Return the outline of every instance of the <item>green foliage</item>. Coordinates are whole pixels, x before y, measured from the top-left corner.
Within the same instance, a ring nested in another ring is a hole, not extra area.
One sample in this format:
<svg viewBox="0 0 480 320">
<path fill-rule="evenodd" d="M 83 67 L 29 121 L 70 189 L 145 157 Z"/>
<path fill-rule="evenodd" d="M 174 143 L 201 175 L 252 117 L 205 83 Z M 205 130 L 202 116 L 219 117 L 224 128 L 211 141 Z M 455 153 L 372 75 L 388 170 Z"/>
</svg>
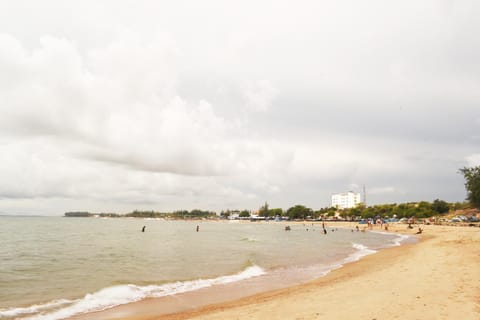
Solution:
<svg viewBox="0 0 480 320">
<path fill-rule="evenodd" d="M 450 208 L 449 204 L 443 200 L 435 199 L 431 207 L 433 211 L 439 214 L 441 214 L 449 212 Z"/>
<path fill-rule="evenodd" d="M 442 200 L 437 199 L 432 203 L 424 201 L 416 203 L 388 204 L 384 204 L 365 207 L 364 205 L 360 205 L 354 208 L 339 210 L 339 213 L 342 218 L 349 219 L 360 217 L 367 220 L 368 218 L 375 219 L 376 217 L 389 218 L 408 218 L 412 217 L 419 218 L 425 218 L 440 214 L 444 214 L 449 212 L 450 208 L 465 208 L 465 204 L 450 204 Z M 333 216 L 335 212 L 328 209 L 320 209 L 319 212 L 326 213 L 327 216 Z"/>
<path fill-rule="evenodd" d="M 304 219 L 309 216 L 313 216 L 313 210 L 302 205 L 294 205 L 296 206 L 290 208 L 286 211 L 286 215 L 291 219 Z"/>
<path fill-rule="evenodd" d="M 208 211 L 198 209 L 194 209 L 193 211 L 192 209 L 188 215 L 188 216 L 197 217 L 208 217 L 214 215 L 215 215 L 215 213 Z"/>
<path fill-rule="evenodd" d="M 105 217 L 114 218 L 121 217 L 121 215 L 116 213 L 100 213 L 99 216 L 101 217 Z"/>
<path fill-rule="evenodd" d="M 364 208 L 364 209 L 360 214 L 361 217 L 364 218 L 371 218 L 373 219 L 377 214 L 375 207 L 366 207 L 368 208 Z"/>
<path fill-rule="evenodd" d="M 454 210 L 462 210 L 470 208 L 470 204 L 467 202 L 455 202 L 457 203 L 450 204 L 451 209 Z"/>
<path fill-rule="evenodd" d="M 258 214 L 259 216 L 268 217 L 269 215 L 269 206 L 267 202 L 265 202 L 265 204 L 261 207 L 260 208 Z"/>
<path fill-rule="evenodd" d="M 230 216 L 230 212 L 229 210 L 225 211 L 222 210 L 220 214 L 220 216 L 224 218 L 228 218 Z"/>
<path fill-rule="evenodd" d="M 191 210 L 193 211 L 182 210 L 176 211 L 172 213 L 164 213 L 152 211 L 140 211 L 136 210 L 132 212 L 125 215 L 126 217 L 147 218 L 166 218 L 181 219 L 190 218 L 194 219 L 210 217 L 216 216 L 214 212 L 207 211 L 203 211 L 198 209 Z"/>
<path fill-rule="evenodd" d="M 239 215 L 239 217 L 250 217 L 250 212 L 247 210 L 242 210 Z"/>
<path fill-rule="evenodd" d="M 149 211 L 142 211 L 134 210 L 134 211 L 125 215 L 127 217 L 146 218 L 157 218 L 165 216 L 163 214 L 159 212 Z"/>
<path fill-rule="evenodd" d="M 343 210 L 340 213 L 340 217 L 347 219 L 356 217 L 360 216 L 363 210 L 365 210 L 365 209 L 364 205 L 363 207 L 358 206 L 358 207 L 351 208 Z"/>
<path fill-rule="evenodd" d="M 280 208 L 269 209 L 268 203 L 265 203 L 259 210 L 259 216 L 266 217 L 287 216 L 291 219 L 323 218 L 332 217 L 338 213 L 344 219 L 370 218 L 374 219 L 378 217 L 387 218 L 408 218 L 412 217 L 419 218 L 424 218 L 447 213 L 451 210 L 457 210 L 469 208 L 469 203 L 448 203 L 442 200 L 436 199 L 432 203 L 424 201 L 416 203 L 387 204 L 383 204 L 366 207 L 365 205 L 361 204 L 354 208 L 339 210 L 333 207 L 321 208 L 315 211 L 302 205 L 296 205 L 290 208 L 285 212 Z M 142 211 L 136 210 L 125 215 L 121 215 L 113 213 L 66 212 L 64 216 L 91 216 L 98 215 L 102 217 L 126 217 L 149 218 L 190 219 L 217 218 L 214 212 L 196 209 L 190 211 L 183 210 L 167 213 L 152 211 Z M 246 210 L 227 210 L 220 213 L 222 217 L 227 218 L 233 214 L 238 214 L 241 218 L 251 217 L 250 211 Z"/>
<path fill-rule="evenodd" d="M 268 214 L 272 217 L 281 216 L 283 215 L 283 210 L 280 208 L 276 208 L 274 209 L 270 209 Z"/>
<path fill-rule="evenodd" d="M 466 167 L 459 169 L 460 173 L 464 176 L 465 180 L 465 187 L 467 191 L 467 199 L 473 207 L 480 208 L 480 165 L 475 167 Z"/>
<path fill-rule="evenodd" d="M 82 212 L 68 212 L 64 213 L 64 216 L 67 217 L 89 217 L 94 215 L 88 212 L 80 211 Z"/>
</svg>

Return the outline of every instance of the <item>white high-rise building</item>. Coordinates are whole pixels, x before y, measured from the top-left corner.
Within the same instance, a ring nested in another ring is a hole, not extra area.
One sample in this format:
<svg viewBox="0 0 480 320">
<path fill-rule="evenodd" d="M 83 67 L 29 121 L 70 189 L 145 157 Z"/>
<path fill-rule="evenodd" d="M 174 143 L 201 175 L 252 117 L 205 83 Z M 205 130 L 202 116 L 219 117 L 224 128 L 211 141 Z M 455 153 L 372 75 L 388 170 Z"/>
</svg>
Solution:
<svg viewBox="0 0 480 320">
<path fill-rule="evenodd" d="M 339 209 L 353 208 L 354 207 L 361 203 L 361 197 L 360 193 L 355 193 L 351 191 L 344 193 L 333 194 L 331 198 L 332 207 L 335 207 Z"/>
</svg>

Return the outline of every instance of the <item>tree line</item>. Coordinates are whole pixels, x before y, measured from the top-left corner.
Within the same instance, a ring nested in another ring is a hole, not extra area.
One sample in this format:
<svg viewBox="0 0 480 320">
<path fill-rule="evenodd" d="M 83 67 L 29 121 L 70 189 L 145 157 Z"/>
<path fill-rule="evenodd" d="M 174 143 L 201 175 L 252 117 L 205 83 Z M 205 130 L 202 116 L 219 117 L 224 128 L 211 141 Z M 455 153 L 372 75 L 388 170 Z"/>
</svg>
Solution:
<svg viewBox="0 0 480 320">
<path fill-rule="evenodd" d="M 168 212 L 146 211 L 134 210 L 133 212 L 125 214 L 124 217 L 148 218 L 160 218 L 183 219 L 209 218 L 216 217 L 216 213 L 212 211 L 209 211 L 197 209 L 190 210 L 192 211 L 184 210 L 179 210 L 172 212 Z"/>
<path fill-rule="evenodd" d="M 419 218 L 425 218 L 445 214 L 452 210 L 464 209 L 469 207 L 469 203 L 449 203 L 439 199 L 437 199 L 432 202 L 425 202 L 427 201 L 396 204 L 386 204 L 367 206 L 361 204 L 353 208 L 343 209 L 338 209 L 334 207 L 328 207 L 315 210 L 300 204 L 291 207 L 284 211 L 281 208 L 269 209 L 267 203 L 258 210 L 258 216 L 265 217 L 274 217 L 279 216 L 290 219 L 329 219 L 333 217 L 338 216 L 344 219 L 363 219 L 379 217 L 384 217 L 408 218 L 412 217 Z"/>
<path fill-rule="evenodd" d="M 282 217 L 290 219 L 327 219 L 335 216 L 339 216 L 344 219 L 349 219 L 385 217 L 408 218 L 412 217 L 419 218 L 425 218 L 445 214 L 453 210 L 465 209 L 471 207 L 480 208 L 480 166 L 474 167 L 465 167 L 458 170 L 464 176 L 468 202 L 462 202 L 450 203 L 436 198 L 433 202 L 428 202 L 424 201 L 398 204 L 386 204 L 367 206 L 361 204 L 353 208 L 345 209 L 341 210 L 333 207 L 328 207 L 315 210 L 299 204 L 291 207 L 286 210 L 279 208 L 270 208 L 267 202 L 260 207 L 256 213 L 258 216 L 267 218 Z M 86 217 L 96 215 L 103 217 L 127 217 L 150 218 L 192 219 L 211 218 L 217 218 L 217 214 L 213 211 L 194 209 L 192 210 L 180 210 L 172 212 L 143 211 L 138 210 L 122 215 L 114 213 L 105 213 L 95 214 L 87 212 L 67 212 L 64 216 L 71 217 Z M 254 214 L 248 210 L 229 210 L 221 210 L 220 217 L 227 218 L 236 215 L 242 218 L 248 218 Z"/>
<path fill-rule="evenodd" d="M 249 218 L 254 215 L 270 219 L 277 217 L 292 220 L 321 219 L 330 219 L 336 216 L 346 220 L 355 219 L 363 219 L 381 217 L 391 217 L 401 218 L 405 217 L 426 218 L 447 213 L 452 210 L 465 209 L 470 207 L 469 203 L 448 203 L 442 200 L 437 199 L 430 203 L 425 201 L 413 203 L 387 204 L 368 206 L 361 204 L 354 208 L 344 209 L 339 209 L 332 207 L 321 208 L 316 211 L 304 205 L 295 205 L 285 210 L 281 208 L 270 208 L 267 202 L 255 212 L 247 210 L 222 210 L 219 216 L 226 219 L 235 216 L 242 218 Z M 65 213 L 65 216 L 74 217 L 90 217 L 96 215 L 102 217 L 124 217 L 147 218 L 186 219 L 218 218 L 216 212 L 206 210 L 194 209 L 192 210 L 180 210 L 172 212 L 161 212 L 150 210 L 135 210 L 127 214 L 105 213 L 96 214 L 87 212 L 71 212 Z"/>
</svg>

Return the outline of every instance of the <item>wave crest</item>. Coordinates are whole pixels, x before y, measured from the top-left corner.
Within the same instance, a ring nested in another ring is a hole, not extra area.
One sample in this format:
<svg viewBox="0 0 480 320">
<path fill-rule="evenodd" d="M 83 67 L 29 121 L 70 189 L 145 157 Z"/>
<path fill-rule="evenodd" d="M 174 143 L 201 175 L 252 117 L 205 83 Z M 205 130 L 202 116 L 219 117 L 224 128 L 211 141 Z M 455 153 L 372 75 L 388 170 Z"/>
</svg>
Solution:
<svg viewBox="0 0 480 320">
<path fill-rule="evenodd" d="M 33 320 L 54 320 L 67 318 L 78 314 L 104 310 L 120 305 L 141 300 L 150 297 L 163 297 L 193 291 L 212 286 L 225 284 L 245 280 L 254 277 L 262 275 L 266 273 L 260 266 L 253 265 L 236 274 L 217 277 L 210 279 L 200 279 L 188 281 L 181 281 L 159 285 L 138 286 L 132 284 L 115 286 L 104 288 L 94 293 L 86 294 L 84 298 L 76 300 L 60 300 L 54 301 L 40 305 L 35 305 L 24 308 L 13 308 L 5 310 L 0 310 L 0 318 L 7 317 L 15 317 L 27 315 L 32 315 L 24 319 Z"/>
</svg>

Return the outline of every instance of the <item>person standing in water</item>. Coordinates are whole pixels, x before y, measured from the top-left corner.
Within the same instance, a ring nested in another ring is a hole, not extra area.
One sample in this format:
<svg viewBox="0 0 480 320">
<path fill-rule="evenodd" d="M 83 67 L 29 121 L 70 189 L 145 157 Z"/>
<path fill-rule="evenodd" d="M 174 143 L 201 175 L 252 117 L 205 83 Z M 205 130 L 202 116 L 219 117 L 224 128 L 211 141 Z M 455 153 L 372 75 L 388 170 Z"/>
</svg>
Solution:
<svg viewBox="0 0 480 320">
<path fill-rule="evenodd" d="M 142 231 L 142 232 L 146 232 L 145 231 L 146 226 L 143 226 Z"/>
<path fill-rule="evenodd" d="M 199 226 L 197 224 L 196 228 L 196 232 L 199 232 Z"/>
</svg>

